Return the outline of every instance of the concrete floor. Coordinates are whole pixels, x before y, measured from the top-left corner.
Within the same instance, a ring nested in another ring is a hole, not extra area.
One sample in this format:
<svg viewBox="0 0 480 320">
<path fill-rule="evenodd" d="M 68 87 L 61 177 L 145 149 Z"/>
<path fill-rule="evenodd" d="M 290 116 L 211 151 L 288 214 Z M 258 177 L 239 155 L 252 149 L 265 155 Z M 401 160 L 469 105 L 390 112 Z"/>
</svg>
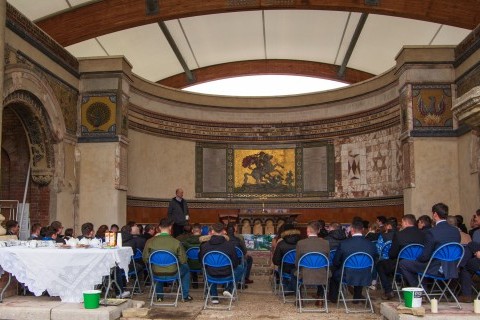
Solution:
<svg viewBox="0 0 480 320">
<path fill-rule="evenodd" d="M 380 290 L 371 291 L 375 313 L 347 314 L 342 306 L 338 310 L 334 304 L 329 303 L 329 314 L 299 313 L 293 302 L 283 303 L 278 296 L 273 295 L 267 276 L 253 277 L 254 283 L 241 293 L 239 300 L 234 303 L 231 311 L 217 310 L 203 310 L 203 289 L 191 290 L 190 294 L 195 300 L 187 303 L 179 302 L 178 307 L 154 307 L 148 310 L 142 309 L 148 315 L 145 319 L 180 319 L 184 320 L 239 319 L 311 319 L 318 317 L 323 319 L 344 320 L 353 318 L 358 319 L 413 319 L 413 316 L 397 315 L 396 308 L 397 302 L 382 303 Z M 93 310 L 84 310 L 82 304 L 67 304 L 60 302 L 58 298 L 52 297 L 27 297 L 19 296 L 7 298 L 0 305 L 0 319 L 10 319 L 87 320 L 112 320 L 119 319 L 122 309 L 141 306 L 134 301 L 146 302 L 144 307 L 148 308 L 149 304 L 148 293 L 133 296 L 135 301 L 130 300 L 119 308 L 111 307 L 103 307 Z M 464 304 L 461 312 L 442 302 L 439 306 L 439 314 L 433 316 L 426 305 L 426 318 L 445 319 L 463 319 L 478 316 L 473 314 L 473 304 Z M 140 320 L 139 316 L 125 315 L 121 320 Z M 221 301 L 220 306 L 225 306 L 225 302 Z M 380 314 L 380 309 L 386 317 L 385 318 Z"/>
</svg>

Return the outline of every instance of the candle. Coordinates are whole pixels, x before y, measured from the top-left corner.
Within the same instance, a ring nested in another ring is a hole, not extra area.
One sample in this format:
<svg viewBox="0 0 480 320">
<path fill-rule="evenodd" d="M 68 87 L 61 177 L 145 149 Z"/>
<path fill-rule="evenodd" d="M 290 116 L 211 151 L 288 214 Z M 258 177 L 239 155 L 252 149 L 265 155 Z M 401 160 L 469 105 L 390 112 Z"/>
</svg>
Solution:
<svg viewBox="0 0 480 320">
<path fill-rule="evenodd" d="M 432 299 L 431 300 L 431 313 L 438 313 L 438 300 L 434 298 Z"/>
<path fill-rule="evenodd" d="M 479 299 L 475 299 L 474 302 L 474 313 L 479 314 L 480 314 L 480 301 Z"/>
</svg>

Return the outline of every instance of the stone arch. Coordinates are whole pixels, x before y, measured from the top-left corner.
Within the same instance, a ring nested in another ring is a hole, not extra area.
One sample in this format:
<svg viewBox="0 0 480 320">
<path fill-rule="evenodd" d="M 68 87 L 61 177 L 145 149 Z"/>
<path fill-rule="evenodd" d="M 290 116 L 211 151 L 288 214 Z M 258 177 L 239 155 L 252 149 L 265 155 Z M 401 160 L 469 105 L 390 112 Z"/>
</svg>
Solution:
<svg viewBox="0 0 480 320">
<path fill-rule="evenodd" d="M 32 180 L 40 185 L 49 185 L 53 178 L 56 169 L 55 162 L 55 150 L 54 145 L 63 140 L 66 129 L 65 123 L 60 105 L 52 89 L 49 85 L 44 76 L 36 70 L 27 66 L 20 66 L 16 64 L 7 66 L 4 81 L 4 107 L 10 107 L 18 116 L 21 120 L 28 137 Z"/>
<path fill-rule="evenodd" d="M 55 160 L 52 135 L 50 130 L 49 119 L 40 101 L 30 92 L 22 90 L 17 90 L 5 98 L 4 102 L 4 106 L 12 109 L 17 115 L 22 123 L 27 134 L 30 156 L 31 174 L 33 181 L 41 185 L 48 185 L 53 177 L 55 166 Z"/>
</svg>

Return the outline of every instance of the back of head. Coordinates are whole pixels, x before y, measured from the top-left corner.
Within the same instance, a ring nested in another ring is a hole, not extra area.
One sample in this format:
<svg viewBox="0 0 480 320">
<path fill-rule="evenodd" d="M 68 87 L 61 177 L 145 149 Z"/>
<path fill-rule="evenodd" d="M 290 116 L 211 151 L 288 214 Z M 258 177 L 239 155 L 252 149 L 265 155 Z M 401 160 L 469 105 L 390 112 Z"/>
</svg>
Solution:
<svg viewBox="0 0 480 320">
<path fill-rule="evenodd" d="M 330 224 L 329 227 L 330 230 L 338 230 L 342 227 L 341 226 L 339 223 L 335 222 L 334 222 Z"/>
<path fill-rule="evenodd" d="M 457 218 L 454 216 L 448 216 L 446 220 L 449 225 L 457 227 Z"/>
<path fill-rule="evenodd" d="M 382 224 L 385 224 L 387 220 L 387 218 L 385 216 L 381 215 L 379 217 L 378 215 L 376 219 Z"/>
<path fill-rule="evenodd" d="M 94 230 L 94 227 L 92 223 L 88 222 L 82 224 L 81 229 L 82 235 L 85 237 L 89 237 Z"/>
<path fill-rule="evenodd" d="M 358 221 L 353 221 L 351 225 L 351 230 L 355 233 L 362 233 L 363 229 L 363 221 L 360 221 L 356 220 Z"/>
<path fill-rule="evenodd" d="M 312 221 L 308 223 L 307 227 L 307 231 L 310 230 L 312 234 L 318 234 L 320 230 L 320 225 L 318 221 Z"/>
<path fill-rule="evenodd" d="M 171 220 L 167 218 L 162 218 L 159 223 L 160 230 L 161 229 L 166 229 L 172 226 L 173 224 Z"/>
<path fill-rule="evenodd" d="M 430 228 L 432 223 L 432 222 L 431 218 L 427 215 L 423 215 L 419 217 L 418 222 L 421 222 L 426 228 Z"/>
<path fill-rule="evenodd" d="M 133 235 L 140 235 L 140 229 L 139 227 L 135 225 L 136 226 L 132 226 L 131 228 L 131 232 L 129 232 Z"/>
<path fill-rule="evenodd" d="M 414 226 L 416 223 L 416 219 L 414 215 L 412 214 L 407 214 L 402 217 L 402 221 L 407 225 L 410 226 Z"/>
<path fill-rule="evenodd" d="M 446 220 L 448 216 L 449 209 L 447 205 L 443 203 L 438 203 L 432 206 L 432 211 L 433 213 L 437 213 L 438 217 L 443 220 Z"/>
<path fill-rule="evenodd" d="M 201 234 L 201 230 L 202 228 L 200 224 L 196 223 L 195 223 L 192 228 L 192 233 L 196 235 L 200 235 Z"/>
<path fill-rule="evenodd" d="M 62 223 L 59 221 L 53 221 L 50 226 L 51 226 L 57 230 L 60 230 L 62 227 Z"/>
<path fill-rule="evenodd" d="M 231 222 L 229 222 L 226 227 L 226 231 L 229 236 L 233 236 L 235 233 L 235 224 Z"/>
<path fill-rule="evenodd" d="M 385 225 L 389 227 L 393 230 L 396 230 L 397 228 L 398 223 L 396 218 L 392 217 L 391 217 L 389 218 L 388 218 L 385 224 Z"/>
<path fill-rule="evenodd" d="M 65 236 L 68 237 L 73 237 L 73 228 L 67 228 L 65 231 Z"/>
<path fill-rule="evenodd" d="M 54 237 L 54 234 L 55 236 L 57 232 L 57 228 L 56 230 L 53 226 L 49 226 L 46 228 L 45 237 L 49 237 L 50 238 Z"/>
<path fill-rule="evenodd" d="M 216 234 L 222 234 L 224 232 L 225 228 L 224 224 L 222 223 L 216 223 L 212 225 L 212 231 Z"/>
</svg>

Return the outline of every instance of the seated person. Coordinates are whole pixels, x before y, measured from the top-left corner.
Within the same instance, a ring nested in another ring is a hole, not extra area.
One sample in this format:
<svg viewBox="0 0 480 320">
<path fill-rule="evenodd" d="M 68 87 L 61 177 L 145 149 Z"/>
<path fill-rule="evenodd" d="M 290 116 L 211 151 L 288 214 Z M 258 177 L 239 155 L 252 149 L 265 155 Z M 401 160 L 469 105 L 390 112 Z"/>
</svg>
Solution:
<svg viewBox="0 0 480 320">
<path fill-rule="evenodd" d="M 239 247 L 241 250 L 246 260 L 246 265 L 247 267 L 245 277 L 245 284 L 250 284 L 254 282 L 250 278 L 250 274 L 253 263 L 253 259 L 248 253 L 243 236 L 239 234 L 237 234 L 237 224 L 229 222 L 227 226 L 226 231 L 230 241 L 234 242 L 235 247 Z"/>
<path fill-rule="evenodd" d="M 84 238 L 89 239 L 93 239 L 94 237 L 95 232 L 94 230 L 94 226 L 92 223 L 88 222 L 87 222 L 83 224 L 82 223 L 81 229 L 82 235 L 78 236 L 77 238 L 78 240 L 82 240 Z"/>
<path fill-rule="evenodd" d="M 45 236 L 41 239 L 43 240 L 52 241 L 56 241 L 57 237 L 57 231 L 54 227 L 50 226 L 46 229 Z"/>
<path fill-rule="evenodd" d="M 5 222 L 6 235 L 14 235 L 18 237 L 19 233 L 19 223 L 15 220 L 9 220 Z"/>
<path fill-rule="evenodd" d="M 240 263 L 235 250 L 234 242 L 228 241 L 223 223 L 217 223 L 212 226 L 210 235 L 201 237 L 200 253 L 198 254 L 201 262 L 206 253 L 213 251 L 218 251 L 227 255 L 231 260 L 234 271 L 235 280 L 238 281 L 243 277 L 244 269 Z M 206 269 L 209 274 L 214 277 L 226 277 L 231 275 L 231 271 L 230 267 L 212 268 L 207 267 Z M 212 284 L 210 290 L 213 304 L 218 304 L 219 302 L 218 297 L 217 284 Z M 228 284 L 225 291 L 223 293 L 224 296 L 232 297 L 233 287 L 234 284 Z"/>
<path fill-rule="evenodd" d="M 298 242 L 301 238 L 301 234 L 300 230 L 294 228 L 294 224 L 285 224 L 276 245 L 275 250 L 273 254 L 272 261 L 274 265 L 279 267 L 280 272 L 281 263 L 284 255 L 289 251 L 295 249 Z M 291 278 L 289 282 L 283 283 L 286 287 L 285 291 L 291 292 L 295 292 L 296 282 L 296 278 L 293 277 L 293 274 L 295 270 L 295 265 L 286 263 L 283 266 L 283 272 L 292 274 L 292 278 Z"/>
<path fill-rule="evenodd" d="M 467 303 L 471 303 L 473 301 L 472 294 L 472 289 L 473 279 L 472 279 L 476 272 L 480 270 L 480 243 L 474 242 L 470 242 L 465 248 L 464 258 L 460 265 L 460 274 L 459 278 L 461 286 L 461 294 L 458 298 L 459 302 Z"/>
<path fill-rule="evenodd" d="M 324 238 L 329 242 L 330 248 L 330 250 L 333 250 L 337 248 L 341 241 L 347 239 L 346 233 L 345 232 L 342 228 L 341 224 L 337 223 L 338 222 L 333 222 L 328 227 L 329 231 L 328 235 Z"/>
<path fill-rule="evenodd" d="M 95 237 L 102 240 L 102 242 L 105 242 L 105 234 L 107 230 L 108 232 L 108 226 L 106 225 L 101 225 L 97 230 Z"/>
<path fill-rule="evenodd" d="M 73 228 L 67 228 L 65 231 L 65 240 L 68 240 L 72 238 L 73 236 L 74 238 Z"/>
<path fill-rule="evenodd" d="M 40 231 L 42 227 L 41 226 L 39 223 L 34 223 L 31 228 L 31 236 L 27 239 L 30 240 L 40 240 Z"/>
<path fill-rule="evenodd" d="M 192 228 L 192 234 L 188 237 L 184 239 L 182 243 L 186 251 L 191 248 L 200 246 L 201 228 L 201 224 L 195 223 Z M 203 269 L 199 260 L 194 260 L 188 259 L 188 264 L 190 269 L 199 270 Z M 191 272 L 192 284 L 192 288 L 197 289 L 198 287 L 198 273 L 194 272 Z"/>
<path fill-rule="evenodd" d="M 50 226 L 51 226 L 56 230 L 57 230 L 56 242 L 59 243 L 65 243 L 64 241 L 64 237 L 62 234 L 63 228 L 64 230 L 62 223 L 59 221 L 53 221 Z"/>
</svg>

